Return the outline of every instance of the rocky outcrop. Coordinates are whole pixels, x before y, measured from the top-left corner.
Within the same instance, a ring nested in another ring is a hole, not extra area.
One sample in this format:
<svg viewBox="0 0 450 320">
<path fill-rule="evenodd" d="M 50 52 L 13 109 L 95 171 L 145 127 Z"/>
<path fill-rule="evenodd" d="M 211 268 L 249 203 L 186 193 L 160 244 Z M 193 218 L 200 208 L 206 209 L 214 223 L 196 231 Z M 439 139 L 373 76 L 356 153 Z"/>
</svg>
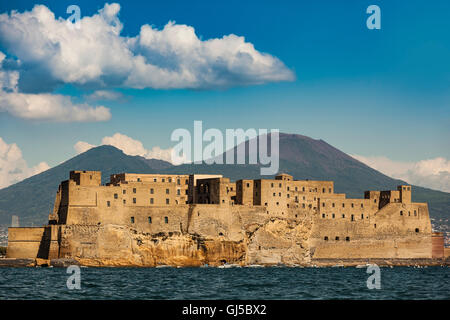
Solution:
<svg viewBox="0 0 450 320">
<path fill-rule="evenodd" d="M 249 265 L 253 264 L 272 265 L 278 264 L 291 265 L 306 264 L 310 262 L 308 239 L 311 228 L 311 222 L 292 219 L 272 218 L 255 219 L 247 221 L 244 217 L 237 215 L 234 220 L 226 221 L 205 216 L 206 221 L 197 221 L 186 228 L 177 232 L 150 234 L 125 226 L 112 224 L 100 226 L 73 225 L 64 227 L 60 245 L 60 256 L 77 260 L 80 264 L 88 266 L 148 266 L 152 267 L 164 265 L 177 266 L 199 266 L 206 265 L 215 266 L 226 264 Z"/>
</svg>

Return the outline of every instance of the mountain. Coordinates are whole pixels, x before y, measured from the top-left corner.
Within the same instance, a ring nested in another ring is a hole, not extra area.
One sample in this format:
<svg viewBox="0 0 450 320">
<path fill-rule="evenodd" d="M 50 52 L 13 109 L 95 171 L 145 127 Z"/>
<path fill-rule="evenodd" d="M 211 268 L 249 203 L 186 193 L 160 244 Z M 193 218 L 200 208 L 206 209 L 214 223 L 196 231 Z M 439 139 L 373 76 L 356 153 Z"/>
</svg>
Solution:
<svg viewBox="0 0 450 320">
<path fill-rule="evenodd" d="M 260 165 L 209 165 L 203 164 L 197 165 L 189 164 L 174 166 L 165 161 L 126 155 L 121 151 L 111 146 L 101 146 L 92 149 L 42 173 L 0 190 L 0 224 L 10 224 L 12 215 L 19 215 L 21 225 L 32 224 L 44 224 L 53 205 L 54 197 L 60 182 L 68 179 L 69 171 L 74 170 L 97 170 L 102 171 L 102 183 L 109 181 L 109 176 L 114 173 L 126 172 L 135 173 L 177 173 L 181 174 L 202 173 L 219 173 L 234 180 L 245 178 L 260 178 Z M 335 148 L 322 140 L 316 140 L 305 136 L 293 134 L 280 134 L 280 161 L 279 172 L 289 173 L 297 179 L 333 180 L 335 184 L 335 192 L 346 193 L 348 197 L 362 198 L 365 190 L 380 190 L 395 189 L 397 185 L 406 184 L 404 181 L 393 179 L 373 169 Z M 431 215 L 436 220 L 442 219 L 447 220 L 450 207 L 450 194 L 421 187 L 413 186 L 413 200 L 419 202 L 428 202 Z M 248 151 L 248 140 L 245 147 Z"/>
</svg>

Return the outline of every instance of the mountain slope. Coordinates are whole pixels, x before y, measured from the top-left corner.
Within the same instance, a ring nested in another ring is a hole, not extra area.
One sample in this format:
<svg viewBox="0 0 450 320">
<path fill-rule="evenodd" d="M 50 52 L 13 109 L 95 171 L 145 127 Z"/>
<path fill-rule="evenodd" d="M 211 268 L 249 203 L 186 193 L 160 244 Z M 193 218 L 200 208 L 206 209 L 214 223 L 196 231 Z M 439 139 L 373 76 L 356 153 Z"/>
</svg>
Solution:
<svg viewBox="0 0 450 320">
<path fill-rule="evenodd" d="M 102 171 L 102 183 L 109 181 L 109 176 L 114 173 L 126 172 L 135 173 L 177 173 L 181 174 L 202 173 L 219 173 L 234 180 L 245 178 L 260 178 L 260 165 L 195 165 L 189 164 L 178 166 L 173 166 L 167 162 L 153 159 L 149 160 L 138 156 L 128 156 L 121 151 L 111 146 L 101 146 L 89 150 L 49 170 L 4 189 L 0 190 L 0 224 L 10 224 L 12 215 L 18 215 L 22 226 L 30 223 L 44 224 L 53 205 L 54 197 L 60 182 L 68 179 L 69 171 L 74 170 L 97 170 Z M 286 172 L 298 179 L 334 180 L 336 192 L 346 193 L 348 197 L 362 198 L 365 190 L 395 189 L 398 184 L 405 184 L 405 182 L 391 178 L 369 167 L 335 148 L 322 140 L 315 140 L 305 136 L 290 134 L 280 134 L 280 167 L 279 172 Z M 448 219 L 448 213 L 450 209 L 450 194 L 443 192 L 413 186 L 413 201 L 428 202 L 431 214 L 435 219 Z"/>
</svg>

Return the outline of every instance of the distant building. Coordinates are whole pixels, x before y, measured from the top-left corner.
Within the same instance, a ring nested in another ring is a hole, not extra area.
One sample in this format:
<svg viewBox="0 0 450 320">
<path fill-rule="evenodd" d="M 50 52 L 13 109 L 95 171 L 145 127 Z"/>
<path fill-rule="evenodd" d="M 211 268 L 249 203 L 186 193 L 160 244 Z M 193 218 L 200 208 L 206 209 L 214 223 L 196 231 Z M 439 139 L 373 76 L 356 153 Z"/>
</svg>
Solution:
<svg viewBox="0 0 450 320">
<path fill-rule="evenodd" d="M 19 222 L 19 217 L 15 215 L 13 215 L 12 218 L 11 227 L 20 227 Z"/>
</svg>

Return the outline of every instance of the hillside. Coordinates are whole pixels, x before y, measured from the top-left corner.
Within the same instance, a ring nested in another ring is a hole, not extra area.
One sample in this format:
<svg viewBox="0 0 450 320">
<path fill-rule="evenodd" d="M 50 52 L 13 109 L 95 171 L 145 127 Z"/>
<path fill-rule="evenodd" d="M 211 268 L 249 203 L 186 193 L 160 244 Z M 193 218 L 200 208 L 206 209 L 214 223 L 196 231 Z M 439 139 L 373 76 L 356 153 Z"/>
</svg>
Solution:
<svg viewBox="0 0 450 320">
<path fill-rule="evenodd" d="M 234 180 L 245 178 L 260 178 L 259 165 L 195 165 L 189 164 L 178 166 L 173 166 L 169 163 L 161 160 L 147 159 L 137 156 L 128 156 L 121 151 L 111 146 L 101 146 L 89 150 L 49 170 L 4 189 L 0 190 L 0 224 L 9 224 L 11 220 L 11 215 L 19 215 L 21 225 L 32 224 L 44 224 L 52 207 L 56 191 L 60 182 L 68 179 L 69 170 L 97 170 L 102 171 L 102 183 L 108 181 L 110 174 L 123 172 L 138 173 L 219 173 Z M 280 134 L 280 172 L 285 172 L 292 175 L 297 179 L 308 179 L 331 180 L 335 181 L 335 191 L 345 193 L 350 197 L 362 198 L 364 190 L 395 189 L 397 185 L 406 183 L 391 178 L 369 167 L 321 140 L 315 140 L 305 136 L 290 134 Z M 450 194 L 425 188 L 413 186 L 413 201 L 428 202 L 432 218 L 447 220 L 450 207 Z"/>
</svg>

